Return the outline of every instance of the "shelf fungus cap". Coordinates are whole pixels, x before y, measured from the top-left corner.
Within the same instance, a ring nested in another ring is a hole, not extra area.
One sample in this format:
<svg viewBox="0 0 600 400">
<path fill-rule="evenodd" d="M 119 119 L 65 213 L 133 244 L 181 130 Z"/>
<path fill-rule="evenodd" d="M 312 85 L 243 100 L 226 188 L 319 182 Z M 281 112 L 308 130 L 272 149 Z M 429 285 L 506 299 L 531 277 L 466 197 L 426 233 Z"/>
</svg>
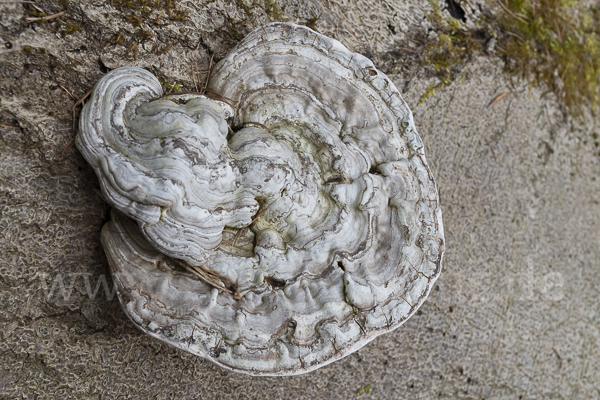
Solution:
<svg viewBox="0 0 600 400">
<path fill-rule="evenodd" d="M 394 330 L 410 317 L 425 300 L 440 271 L 444 245 L 443 229 L 436 185 L 427 164 L 411 113 L 394 84 L 365 57 L 350 51 L 339 42 L 299 25 L 274 22 L 251 33 L 213 69 L 206 94 L 164 95 L 156 77 L 141 68 L 125 67 L 110 72 L 99 81 L 82 113 L 76 145 L 95 170 L 104 196 L 112 207 L 111 220 L 103 228 L 101 236 L 124 311 L 141 330 L 161 340 L 231 370 L 254 375 L 293 375 L 311 371 L 352 353 L 381 334 Z"/>
</svg>

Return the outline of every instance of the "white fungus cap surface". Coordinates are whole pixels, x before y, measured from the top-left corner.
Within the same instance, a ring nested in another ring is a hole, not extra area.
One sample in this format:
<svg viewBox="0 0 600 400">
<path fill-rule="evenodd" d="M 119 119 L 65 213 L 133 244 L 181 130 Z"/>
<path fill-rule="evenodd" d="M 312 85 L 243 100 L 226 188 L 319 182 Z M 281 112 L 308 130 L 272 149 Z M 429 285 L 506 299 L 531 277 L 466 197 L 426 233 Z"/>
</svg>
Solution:
<svg viewBox="0 0 600 400">
<path fill-rule="evenodd" d="M 226 100 L 219 101 L 199 94 L 164 96 L 158 80 L 146 70 L 130 67 L 115 69 L 100 80 L 82 114 L 77 146 L 96 171 L 106 200 L 113 206 L 112 220 L 103 227 L 102 239 L 124 309 L 135 324 L 150 335 L 232 370 L 255 375 L 292 375 L 310 371 L 350 354 L 381 334 L 397 328 L 422 304 L 439 274 L 444 247 L 443 228 L 436 187 L 409 109 L 392 82 L 365 57 L 350 51 L 340 43 L 299 25 L 275 22 L 251 33 L 212 70 L 209 88 Z"/>
</svg>

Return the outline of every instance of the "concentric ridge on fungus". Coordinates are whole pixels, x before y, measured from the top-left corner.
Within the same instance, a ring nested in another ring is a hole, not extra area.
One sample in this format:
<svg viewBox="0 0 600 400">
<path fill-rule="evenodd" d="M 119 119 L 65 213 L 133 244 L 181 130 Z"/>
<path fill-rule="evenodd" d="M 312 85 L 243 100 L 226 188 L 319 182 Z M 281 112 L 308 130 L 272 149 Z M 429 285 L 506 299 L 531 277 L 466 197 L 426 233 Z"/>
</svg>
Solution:
<svg viewBox="0 0 600 400">
<path fill-rule="evenodd" d="M 113 208 L 112 220 L 103 227 L 102 240 L 125 312 L 140 329 L 159 339 L 234 371 L 258 375 L 292 375 L 311 371 L 354 352 L 379 335 L 399 327 L 423 303 L 440 272 L 444 244 L 442 222 L 436 186 L 423 154 L 423 146 L 415 128 L 411 113 L 393 83 L 366 58 L 345 48 L 341 43 L 301 26 L 275 22 L 251 33 L 213 69 L 209 86 L 223 101 L 196 94 L 163 96 L 161 85 L 151 73 L 139 68 L 127 67 L 114 70 L 100 80 L 82 114 L 77 145 L 99 177 L 104 196 Z"/>
</svg>

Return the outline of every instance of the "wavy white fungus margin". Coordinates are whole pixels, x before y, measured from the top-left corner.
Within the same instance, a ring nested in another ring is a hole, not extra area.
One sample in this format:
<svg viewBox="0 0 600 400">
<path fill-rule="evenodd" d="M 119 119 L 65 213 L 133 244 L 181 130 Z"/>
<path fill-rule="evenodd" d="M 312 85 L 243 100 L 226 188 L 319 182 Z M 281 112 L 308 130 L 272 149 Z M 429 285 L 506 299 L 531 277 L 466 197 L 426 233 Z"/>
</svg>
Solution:
<svg viewBox="0 0 600 400">
<path fill-rule="evenodd" d="M 77 147 L 97 172 L 104 196 L 113 208 L 112 220 L 103 227 L 102 239 L 123 308 L 136 326 L 154 337 L 234 371 L 255 375 L 294 375 L 311 371 L 354 352 L 376 337 L 397 328 L 413 314 L 424 301 L 439 274 L 444 247 L 443 227 L 436 186 L 410 111 L 394 84 L 365 57 L 350 51 L 339 42 L 299 25 L 274 22 L 251 33 L 213 69 L 209 87 L 221 100 L 198 94 L 164 96 L 159 81 L 146 70 L 129 67 L 115 69 L 100 80 L 81 116 Z"/>
</svg>

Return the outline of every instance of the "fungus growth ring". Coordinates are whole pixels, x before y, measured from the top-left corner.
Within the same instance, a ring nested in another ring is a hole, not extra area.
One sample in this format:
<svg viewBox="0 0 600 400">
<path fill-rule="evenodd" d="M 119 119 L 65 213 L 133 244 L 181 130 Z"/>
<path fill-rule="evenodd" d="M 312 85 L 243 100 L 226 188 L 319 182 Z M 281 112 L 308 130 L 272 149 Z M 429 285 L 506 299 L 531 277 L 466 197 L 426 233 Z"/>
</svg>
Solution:
<svg viewBox="0 0 600 400">
<path fill-rule="evenodd" d="M 337 41 L 298 25 L 275 22 L 251 33 L 213 69 L 209 85 L 212 93 L 220 93 L 220 100 L 200 94 L 164 95 L 158 80 L 144 69 L 130 67 L 118 68 L 100 79 L 82 113 L 76 145 L 96 172 L 105 198 L 113 208 L 110 221 L 102 229 L 102 240 L 123 309 L 138 327 L 154 337 L 234 371 L 256 375 L 293 375 L 311 371 L 350 354 L 381 334 L 397 328 L 421 306 L 439 274 L 444 247 L 443 228 L 436 187 L 410 112 L 393 83 L 366 58 L 350 51 Z"/>
</svg>

